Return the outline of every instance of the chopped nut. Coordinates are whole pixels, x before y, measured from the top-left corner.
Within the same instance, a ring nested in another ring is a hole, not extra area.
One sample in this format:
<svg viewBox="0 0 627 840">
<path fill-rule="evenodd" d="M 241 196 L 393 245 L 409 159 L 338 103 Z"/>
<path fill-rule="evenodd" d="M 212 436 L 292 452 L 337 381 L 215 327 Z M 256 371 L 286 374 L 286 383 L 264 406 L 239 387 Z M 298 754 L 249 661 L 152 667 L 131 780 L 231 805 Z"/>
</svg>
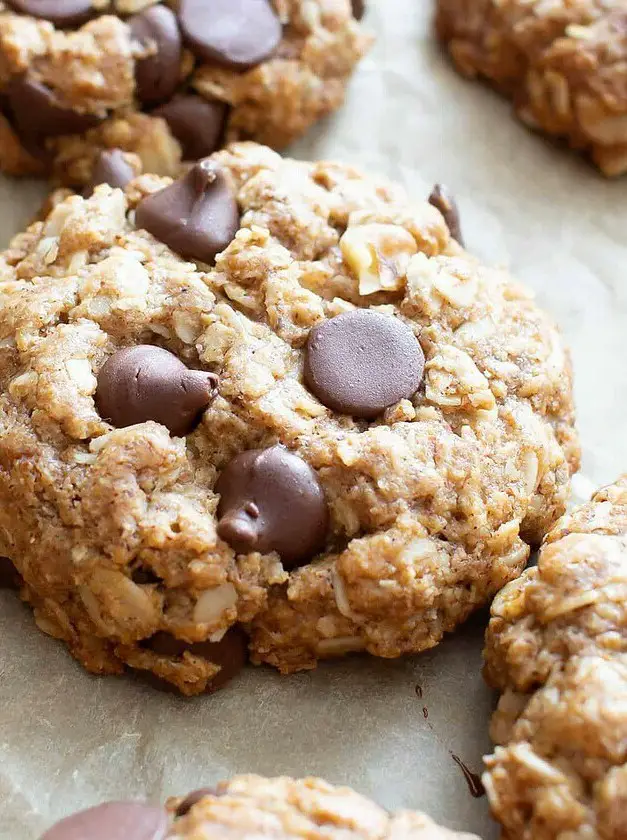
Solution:
<svg viewBox="0 0 627 840">
<path fill-rule="evenodd" d="M 88 359 L 70 359 L 66 361 L 65 366 L 71 379 L 77 386 L 81 394 L 88 395 L 93 394 L 97 386 L 97 378 L 93 375 L 91 365 Z"/>
<path fill-rule="evenodd" d="M 318 653 L 321 655 L 337 656 L 345 653 L 362 651 L 365 647 L 365 643 L 361 638 L 354 636 L 346 636 L 329 639 L 324 639 L 319 642 L 317 646 Z"/>
<path fill-rule="evenodd" d="M 194 608 L 193 618 L 196 623 L 205 624 L 213 623 L 227 611 L 234 607 L 237 602 L 237 593 L 235 587 L 230 582 L 223 585 L 206 590 L 198 599 Z"/>
<path fill-rule="evenodd" d="M 409 232 L 403 228 L 395 225 L 375 223 L 349 227 L 340 240 L 340 246 L 344 259 L 358 278 L 360 295 L 367 295 L 382 291 L 394 291 L 401 288 L 411 256 L 417 252 L 416 242 Z"/>
</svg>

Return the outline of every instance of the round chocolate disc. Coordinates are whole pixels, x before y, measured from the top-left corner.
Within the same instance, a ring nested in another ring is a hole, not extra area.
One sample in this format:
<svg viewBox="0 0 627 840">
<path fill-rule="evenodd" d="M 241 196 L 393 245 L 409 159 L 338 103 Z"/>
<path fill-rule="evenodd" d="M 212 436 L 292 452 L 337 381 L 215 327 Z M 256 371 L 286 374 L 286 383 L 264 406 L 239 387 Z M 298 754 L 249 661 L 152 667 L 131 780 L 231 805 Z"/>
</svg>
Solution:
<svg viewBox="0 0 627 840">
<path fill-rule="evenodd" d="M 154 52 L 136 61 L 135 74 L 137 96 L 143 105 L 155 105 L 171 98 L 179 82 L 182 42 L 175 14 L 165 5 L 154 5 L 135 15 L 128 21 L 134 39 L 144 46 L 153 45 Z"/>
<path fill-rule="evenodd" d="M 218 509 L 218 535 L 239 553 L 277 551 L 285 568 L 293 568 L 310 560 L 324 546 L 328 525 L 328 511 L 323 491 L 316 474 L 305 461 L 280 445 L 265 449 L 249 450 L 232 459 L 219 477 L 215 490 L 221 497 Z"/>
<path fill-rule="evenodd" d="M 215 396 L 218 379 L 213 373 L 188 369 L 175 355 L 164 349 L 150 345 L 139 345 L 120 350 L 109 358 L 98 374 L 95 401 L 101 416 L 119 428 L 152 420 L 166 426 L 174 436 L 185 436 L 197 425 L 203 412 Z"/>
<path fill-rule="evenodd" d="M 58 28 L 79 26 L 88 20 L 95 14 L 96 10 L 92 0 L 6 0 L 8 6 L 20 13 L 49 21 Z"/>
<path fill-rule="evenodd" d="M 42 836 L 40 840 L 164 840 L 168 831 L 168 818 L 165 810 L 141 802 L 122 801 L 107 803 L 79 812 L 60 821 Z"/>
<path fill-rule="evenodd" d="M 20 77 L 11 81 L 6 90 L 9 107 L 17 132 L 29 150 L 35 154 L 43 148 L 47 137 L 75 134 L 80 134 L 99 124 L 105 118 L 93 114 L 77 112 L 58 103 L 55 93 L 42 83 L 25 77 Z"/>
<path fill-rule="evenodd" d="M 381 414 L 385 408 L 404 398 L 410 398 L 418 389 L 423 377 L 425 361 L 423 352 L 418 341 L 411 330 L 397 318 L 370 310 L 358 309 L 334 317 L 313 328 L 307 341 L 304 372 L 306 384 L 323 404 L 337 412 L 371 420 Z"/>
<path fill-rule="evenodd" d="M 282 35 L 281 23 L 268 0 L 181 0 L 179 8 L 179 19 L 184 38 L 191 51 L 203 61 L 214 62 L 236 70 L 245 70 L 258 64 L 272 54 L 280 42 Z"/>
<path fill-rule="evenodd" d="M 220 147 L 228 114 L 228 105 L 217 100 L 208 100 L 196 94 L 181 94 L 153 111 L 153 115 L 163 118 L 181 147 L 184 160 L 196 160 L 208 156 Z"/>
</svg>

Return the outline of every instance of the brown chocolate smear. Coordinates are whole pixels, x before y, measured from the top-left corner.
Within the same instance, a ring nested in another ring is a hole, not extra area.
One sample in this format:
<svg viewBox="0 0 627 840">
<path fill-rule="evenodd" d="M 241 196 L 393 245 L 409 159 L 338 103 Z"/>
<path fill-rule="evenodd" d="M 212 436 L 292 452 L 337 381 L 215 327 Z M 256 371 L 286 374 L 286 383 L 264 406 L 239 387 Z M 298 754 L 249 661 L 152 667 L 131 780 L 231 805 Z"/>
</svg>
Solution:
<svg viewBox="0 0 627 840">
<path fill-rule="evenodd" d="M 109 358 L 97 376 L 96 404 L 101 416 L 119 428 L 125 427 L 151 420 L 166 426 L 174 436 L 184 436 L 190 433 L 198 423 L 204 411 L 215 396 L 218 383 L 217 375 L 207 372 L 189 369 L 175 355 L 164 349 L 150 345 L 139 345 L 118 351 Z"/>
<path fill-rule="evenodd" d="M 179 95 L 154 111 L 153 115 L 163 118 L 167 123 L 171 132 L 181 146 L 184 160 L 197 160 L 211 154 L 220 147 L 228 113 L 228 105 L 217 100 L 207 100 L 195 94 Z"/>
<path fill-rule="evenodd" d="M 267 449 L 248 450 L 232 459 L 219 477 L 214 490 L 222 496 L 218 508 L 218 535 L 239 553 L 276 551 L 287 569 L 306 563 L 324 546 L 328 527 L 328 511 L 323 491 L 316 474 L 305 461 L 285 448 L 277 445 Z"/>
<path fill-rule="evenodd" d="M 188 643 L 175 637 L 167 632 L 160 631 L 142 643 L 143 647 L 148 649 L 159 655 L 171 658 L 181 658 L 186 651 L 219 666 L 220 670 L 207 687 L 207 692 L 213 692 L 223 687 L 242 670 L 247 660 L 247 639 L 243 631 L 238 627 L 231 627 L 220 641 L 216 642 L 207 641 L 194 643 Z"/>
<path fill-rule="evenodd" d="M 91 0 L 6 0 L 8 6 L 17 12 L 34 17 L 47 20 L 59 28 L 79 26 L 91 18 L 95 13 L 95 8 Z"/>
<path fill-rule="evenodd" d="M 365 0 L 351 0 L 353 16 L 359 21 L 363 19 L 366 9 L 366 5 Z"/>
<path fill-rule="evenodd" d="M 182 42 L 175 14 L 165 5 L 154 5 L 130 18 L 129 24 L 134 39 L 144 46 L 153 46 L 155 51 L 143 58 L 137 59 L 135 68 L 136 90 L 138 98 L 143 105 L 155 105 L 170 99 L 178 86 L 181 58 Z"/>
<path fill-rule="evenodd" d="M 185 40 L 191 51 L 202 61 L 219 64 L 235 70 L 246 70 L 260 63 L 274 52 L 282 37 L 282 27 L 279 19 L 268 0 L 212 0 L 209 5 L 206 0 L 181 0 L 179 8 L 179 20 Z"/>
<path fill-rule="evenodd" d="M 460 216 L 457 204 L 455 198 L 447 187 L 436 183 L 428 199 L 429 203 L 438 209 L 443 216 L 452 237 L 463 247 L 464 242 L 461 230 Z"/>
<path fill-rule="evenodd" d="M 143 228 L 183 257 L 212 265 L 217 254 L 226 248 L 234 238 L 239 226 L 239 212 L 232 188 L 224 172 L 208 158 L 198 162 L 182 177 L 166 188 L 143 199 L 136 209 L 136 224 L 138 228 Z"/>
<path fill-rule="evenodd" d="M 140 802 L 124 801 L 106 803 L 80 812 L 61 820 L 42 836 L 40 840 L 163 840 L 168 832 L 168 815 L 163 809 Z"/>
<path fill-rule="evenodd" d="M 122 189 L 134 178 L 136 173 L 133 168 L 128 162 L 122 150 L 118 149 L 102 150 L 97 158 L 93 168 L 91 181 L 85 190 L 85 195 L 91 195 L 96 186 L 105 183 L 112 187 Z"/>
<path fill-rule="evenodd" d="M 214 787 L 205 787 L 194 791 L 187 795 L 178 806 L 175 813 L 176 817 L 183 817 L 199 802 L 206 797 L 215 797 L 220 795 Z"/>
<path fill-rule="evenodd" d="M 93 114 L 81 113 L 57 104 L 56 94 L 43 84 L 25 77 L 11 81 L 7 88 L 8 104 L 17 133 L 24 142 L 29 152 L 42 155 L 46 138 L 64 135 L 80 134 L 99 124 L 104 118 Z"/>
<path fill-rule="evenodd" d="M 329 319 L 311 330 L 307 343 L 304 372 L 306 384 L 323 404 L 337 412 L 371 420 L 381 414 L 385 408 L 404 398 L 411 398 L 421 383 L 424 374 L 425 358 L 419 343 L 410 328 L 395 317 L 368 310 L 358 309 Z"/>
<path fill-rule="evenodd" d="M 450 752 L 452 758 L 462 771 L 470 793 L 473 798 L 480 798 L 485 795 L 486 791 L 479 775 L 469 770 L 465 763 L 456 755 Z"/>
</svg>

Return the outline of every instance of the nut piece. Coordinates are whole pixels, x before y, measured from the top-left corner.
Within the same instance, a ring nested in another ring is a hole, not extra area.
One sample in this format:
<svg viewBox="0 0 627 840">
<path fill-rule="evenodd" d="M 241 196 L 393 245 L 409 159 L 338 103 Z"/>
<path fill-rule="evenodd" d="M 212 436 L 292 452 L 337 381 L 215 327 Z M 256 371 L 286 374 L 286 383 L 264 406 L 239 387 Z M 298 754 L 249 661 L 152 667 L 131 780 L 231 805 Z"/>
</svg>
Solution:
<svg viewBox="0 0 627 840">
<path fill-rule="evenodd" d="M 340 247 L 345 261 L 356 275 L 359 282 L 359 294 L 368 295 L 381 291 L 395 291 L 402 288 L 409 260 L 417 251 L 416 241 L 407 230 L 396 225 L 373 223 L 348 228 L 340 240 Z"/>
<path fill-rule="evenodd" d="M 196 623 L 203 623 L 210 624 L 217 620 L 237 603 L 237 593 L 232 583 L 226 583 L 203 592 L 196 603 L 193 616 Z"/>
</svg>

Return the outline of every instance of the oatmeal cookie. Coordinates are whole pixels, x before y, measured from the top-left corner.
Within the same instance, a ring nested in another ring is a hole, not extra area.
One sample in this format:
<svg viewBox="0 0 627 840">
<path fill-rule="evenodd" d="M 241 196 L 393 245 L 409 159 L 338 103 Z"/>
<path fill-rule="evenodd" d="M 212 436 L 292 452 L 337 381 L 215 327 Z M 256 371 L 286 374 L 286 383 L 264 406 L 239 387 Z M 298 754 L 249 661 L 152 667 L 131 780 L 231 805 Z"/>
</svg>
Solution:
<svg viewBox="0 0 627 840">
<path fill-rule="evenodd" d="M 627 836 L 627 474 L 614 485 L 599 491 L 592 500 L 563 518 L 550 533 L 541 552 L 538 567 L 526 571 L 521 578 L 507 586 L 495 599 L 487 637 L 486 677 L 503 694 L 492 721 L 492 737 L 498 745 L 488 760 L 484 781 L 495 816 L 502 824 L 506 840 L 551 840 L 555 838 L 621 840 Z"/>
<path fill-rule="evenodd" d="M 448 48 L 458 71 L 469 77 L 483 77 L 513 100 L 517 115 L 529 126 L 566 141 L 571 147 L 587 152 L 605 175 L 616 176 L 627 171 L 627 7 L 624 0 L 494 0 L 437 0 L 436 30 Z"/>
<path fill-rule="evenodd" d="M 97 181 L 101 152 L 116 149 L 133 175 L 142 171 L 171 176 L 180 175 L 181 162 L 208 156 L 224 142 L 253 139 L 279 149 L 302 135 L 314 123 L 341 106 L 350 76 L 371 42 L 358 21 L 363 11 L 348 0 L 208 0 L 51 0 L 5 0 L 0 3 L 0 169 L 13 175 L 50 174 L 57 180 L 74 186 Z"/>
<path fill-rule="evenodd" d="M 121 190 L 102 184 L 89 199 L 71 195 L 12 242 L 0 259 L 0 553 L 16 563 L 40 628 L 66 642 L 73 654 L 92 672 L 117 673 L 126 666 L 151 672 L 190 694 L 205 690 L 242 656 L 237 626 L 249 634 L 252 657 L 289 673 L 353 650 L 391 658 L 431 648 L 522 570 L 530 552 L 563 511 L 578 458 L 568 356 L 552 320 L 535 305 L 532 294 L 503 271 L 484 267 L 453 240 L 441 212 L 425 200 L 411 203 L 401 188 L 341 164 L 294 162 L 256 144 L 237 144 L 195 165 L 178 181 L 143 175 Z"/>
<path fill-rule="evenodd" d="M 209 840 L 268 837 L 301 840 L 409 840 L 478 840 L 475 835 L 455 832 L 439 826 L 422 813 L 406 810 L 391 814 L 349 788 L 333 786 L 315 777 L 298 780 L 285 777 L 270 779 L 249 775 L 236 777 L 213 788 L 200 789 L 183 798 L 169 800 L 167 810 L 138 802 L 111 802 L 73 815 L 59 822 L 45 833 L 41 840 L 108 840 L 112 837 L 124 836 L 128 840 Z"/>
</svg>

